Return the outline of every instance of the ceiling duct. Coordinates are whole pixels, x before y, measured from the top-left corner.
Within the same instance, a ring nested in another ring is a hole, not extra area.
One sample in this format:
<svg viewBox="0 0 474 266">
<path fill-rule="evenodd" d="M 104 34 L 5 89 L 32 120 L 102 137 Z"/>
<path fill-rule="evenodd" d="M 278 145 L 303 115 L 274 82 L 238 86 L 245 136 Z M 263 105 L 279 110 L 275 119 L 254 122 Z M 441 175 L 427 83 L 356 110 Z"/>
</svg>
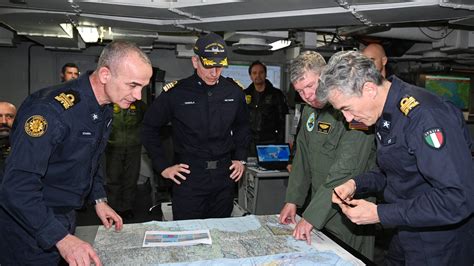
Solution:
<svg viewBox="0 0 474 266">
<path fill-rule="evenodd" d="M 234 50 L 255 51 L 268 51 L 272 46 L 269 44 L 267 44 L 265 39 L 264 38 L 254 37 L 241 37 L 238 42 L 233 44 L 232 46 Z"/>
</svg>

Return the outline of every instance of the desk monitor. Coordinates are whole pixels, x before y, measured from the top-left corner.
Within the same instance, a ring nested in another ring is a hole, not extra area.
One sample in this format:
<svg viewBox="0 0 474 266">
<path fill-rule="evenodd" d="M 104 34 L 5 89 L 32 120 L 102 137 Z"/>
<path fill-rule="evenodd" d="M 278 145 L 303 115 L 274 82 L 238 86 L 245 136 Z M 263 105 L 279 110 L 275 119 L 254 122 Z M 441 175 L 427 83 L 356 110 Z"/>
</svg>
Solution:
<svg viewBox="0 0 474 266">
<path fill-rule="evenodd" d="M 256 147 L 258 165 L 263 168 L 270 170 L 285 170 L 290 158 L 290 151 L 289 144 L 257 144 Z"/>
</svg>

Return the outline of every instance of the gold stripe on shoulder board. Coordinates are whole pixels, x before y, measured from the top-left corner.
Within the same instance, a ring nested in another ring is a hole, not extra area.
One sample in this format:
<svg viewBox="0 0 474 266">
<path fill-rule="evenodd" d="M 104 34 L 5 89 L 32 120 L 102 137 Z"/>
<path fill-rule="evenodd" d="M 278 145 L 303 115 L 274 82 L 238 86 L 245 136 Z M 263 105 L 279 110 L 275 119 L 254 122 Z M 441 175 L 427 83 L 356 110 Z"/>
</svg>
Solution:
<svg viewBox="0 0 474 266">
<path fill-rule="evenodd" d="M 163 86 L 163 90 L 166 92 L 174 87 L 175 87 L 178 82 L 178 81 L 175 80 L 175 81 L 170 82 L 166 84 Z"/>
</svg>

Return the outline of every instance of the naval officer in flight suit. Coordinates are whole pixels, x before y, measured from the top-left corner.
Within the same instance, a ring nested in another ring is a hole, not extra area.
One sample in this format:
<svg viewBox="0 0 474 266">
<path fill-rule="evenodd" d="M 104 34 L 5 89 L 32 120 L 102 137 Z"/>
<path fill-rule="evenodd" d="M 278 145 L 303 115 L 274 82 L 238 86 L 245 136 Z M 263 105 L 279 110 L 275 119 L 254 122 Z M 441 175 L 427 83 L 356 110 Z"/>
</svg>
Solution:
<svg viewBox="0 0 474 266">
<path fill-rule="evenodd" d="M 198 39 L 194 47 L 195 56 L 191 57 L 195 73 L 189 77 L 166 85 L 163 92 L 146 112 L 142 127 L 142 142 L 151 157 L 154 169 L 164 177 L 173 181 L 172 196 L 173 220 L 230 217 L 233 207 L 233 201 L 236 182 L 240 179 L 243 173 L 250 137 L 249 114 L 242 89 L 232 79 L 221 77 L 222 68 L 228 66 L 227 49 L 222 38 L 213 32 Z M 161 127 L 167 124 L 171 121 L 174 146 L 174 163 L 167 162 L 159 135 Z"/>
<path fill-rule="evenodd" d="M 75 228 L 75 209 L 80 208 L 87 201 L 94 202 L 97 215 L 106 228 L 110 228 L 114 222 L 116 230 L 121 230 L 123 225 L 121 217 L 107 205 L 106 195 L 99 165 L 100 157 L 104 150 L 111 129 L 112 115 L 112 107 L 109 103 L 116 103 L 122 108 L 127 108 L 136 100 L 141 98 L 141 89 L 148 84 L 152 74 L 151 64 L 146 55 L 136 45 L 126 42 L 112 42 L 102 52 L 96 70 L 85 74 L 73 81 L 37 91 L 26 98 L 19 110 L 13 127 L 11 139 L 11 152 L 6 162 L 5 172 L 0 187 L 0 265 L 57 265 L 62 258 L 70 265 L 101 265 L 100 260 L 91 245 L 73 235 Z"/>
<path fill-rule="evenodd" d="M 339 53 L 333 56 L 321 76 L 321 86 L 318 92 L 318 99 L 327 100 L 337 109 L 342 111 L 347 121 L 357 120 L 367 125 L 376 125 L 377 157 L 379 169 L 356 176 L 335 189 L 340 198 L 334 193 L 332 199 L 353 222 L 359 224 L 370 224 L 379 222 L 384 226 L 396 227 L 397 231 L 390 244 L 386 260 L 389 265 L 474 265 L 474 235 L 474 173 L 470 147 L 472 143 L 462 114 L 458 108 L 451 103 L 423 89 L 404 82 L 396 77 L 387 80 L 383 78 L 371 60 L 360 53 L 351 51 Z M 376 204 L 362 200 L 351 199 L 355 194 L 384 191 L 385 204 Z M 343 204 L 343 200 L 352 205 Z"/>
</svg>

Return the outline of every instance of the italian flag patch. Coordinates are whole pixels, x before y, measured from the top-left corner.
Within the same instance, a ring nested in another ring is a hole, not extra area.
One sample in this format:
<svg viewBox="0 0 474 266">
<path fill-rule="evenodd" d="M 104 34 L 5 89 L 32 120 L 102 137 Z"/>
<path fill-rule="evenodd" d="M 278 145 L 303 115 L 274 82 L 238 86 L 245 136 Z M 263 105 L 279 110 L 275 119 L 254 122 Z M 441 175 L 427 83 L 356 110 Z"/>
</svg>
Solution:
<svg viewBox="0 0 474 266">
<path fill-rule="evenodd" d="M 442 128 L 432 128 L 434 129 L 430 129 L 424 132 L 424 139 L 426 143 L 427 144 L 431 147 L 435 149 L 439 149 L 443 146 L 445 142 L 445 138 L 442 130 L 440 129 Z"/>
</svg>

